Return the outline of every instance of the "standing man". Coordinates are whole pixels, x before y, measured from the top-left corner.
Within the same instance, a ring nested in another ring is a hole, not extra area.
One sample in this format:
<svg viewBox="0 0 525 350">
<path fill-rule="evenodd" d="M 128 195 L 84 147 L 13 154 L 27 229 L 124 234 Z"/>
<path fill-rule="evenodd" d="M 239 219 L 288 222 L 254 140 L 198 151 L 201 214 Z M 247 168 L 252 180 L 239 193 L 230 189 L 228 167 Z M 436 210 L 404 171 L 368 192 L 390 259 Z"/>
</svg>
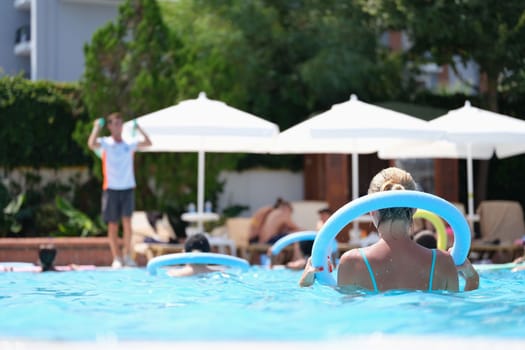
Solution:
<svg viewBox="0 0 525 350">
<path fill-rule="evenodd" d="M 136 266 L 135 262 L 131 257 L 131 217 L 134 210 L 134 189 L 136 185 L 135 181 L 133 159 L 134 151 L 138 148 L 151 146 L 151 141 L 148 136 L 139 125 L 134 126 L 144 136 L 144 140 L 140 142 L 136 141 L 126 142 L 122 137 L 123 119 L 120 113 L 112 113 L 107 118 L 107 126 L 111 134 L 107 137 L 97 137 L 103 125 L 97 119 L 88 140 L 88 147 L 94 151 L 101 149 L 103 176 L 102 212 L 103 218 L 108 225 L 108 236 L 113 257 L 112 268 L 120 268 L 124 266 Z M 124 246 L 123 252 L 119 252 L 118 239 L 119 221 L 122 221 Z"/>
</svg>

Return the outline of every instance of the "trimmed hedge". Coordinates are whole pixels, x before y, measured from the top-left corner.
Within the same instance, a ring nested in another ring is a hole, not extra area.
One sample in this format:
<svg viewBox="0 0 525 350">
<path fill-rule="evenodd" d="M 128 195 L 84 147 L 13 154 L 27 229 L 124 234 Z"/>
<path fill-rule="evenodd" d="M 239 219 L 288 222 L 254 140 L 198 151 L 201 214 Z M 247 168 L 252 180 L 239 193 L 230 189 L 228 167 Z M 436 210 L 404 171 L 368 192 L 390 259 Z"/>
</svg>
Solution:
<svg viewBox="0 0 525 350">
<path fill-rule="evenodd" d="M 68 84 L 45 81 L 32 82 L 16 75 L 16 77 L 0 77 L 0 140 L 0 165 L 8 169 L 19 166 L 42 167 L 51 167 L 55 168 L 72 165 L 87 165 L 90 161 L 80 146 L 73 140 L 72 135 L 78 120 L 88 119 L 81 97 L 80 90 L 76 84 Z"/>
</svg>

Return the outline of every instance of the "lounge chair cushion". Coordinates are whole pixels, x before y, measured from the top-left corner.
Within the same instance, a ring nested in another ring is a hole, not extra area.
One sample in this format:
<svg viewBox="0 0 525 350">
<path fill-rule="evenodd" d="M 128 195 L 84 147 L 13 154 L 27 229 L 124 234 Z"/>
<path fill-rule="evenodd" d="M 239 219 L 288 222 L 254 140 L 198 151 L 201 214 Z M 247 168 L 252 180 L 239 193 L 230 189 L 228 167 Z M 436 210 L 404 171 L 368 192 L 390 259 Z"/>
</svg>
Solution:
<svg viewBox="0 0 525 350">
<path fill-rule="evenodd" d="M 488 242 L 492 242 L 498 240 L 502 243 L 512 243 L 517 239 L 525 235 L 525 226 L 522 207 L 520 203 L 516 201 L 489 200 L 480 202 L 477 212 L 480 217 L 480 226 L 481 240 Z"/>
</svg>

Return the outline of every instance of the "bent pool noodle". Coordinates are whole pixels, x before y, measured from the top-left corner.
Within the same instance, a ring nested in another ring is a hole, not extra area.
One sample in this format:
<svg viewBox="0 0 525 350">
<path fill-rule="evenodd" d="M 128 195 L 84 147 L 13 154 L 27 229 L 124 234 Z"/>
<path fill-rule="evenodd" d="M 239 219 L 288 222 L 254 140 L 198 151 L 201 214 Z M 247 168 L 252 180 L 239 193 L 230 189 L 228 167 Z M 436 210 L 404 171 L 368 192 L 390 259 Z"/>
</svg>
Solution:
<svg viewBox="0 0 525 350">
<path fill-rule="evenodd" d="M 431 222 L 434 227 L 436 231 L 437 237 L 437 248 L 443 250 L 447 249 L 448 240 L 445 226 L 443 222 L 438 215 L 426 210 L 418 209 L 412 218 L 422 218 L 427 220 Z"/>
<path fill-rule="evenodd" d="M 375 210 L 393 207 L 407 207 L 423 209 L 434 213 L 440 216 L 450 224 L 454 234 L 454 244 L 451 249 L 451 255 L 456 265 L 461 265 L 467 257 L 470 247 L 471 239 L 469 226 L 463 215 L 454 205 L 439 197 L 428 193 L 404 190 L 405 191 L 387 191 L 366 195 L 356 199 L 337 210 L 326 222 L 319 232 L 314 242 L 312 250 L 312 266 L 317 267 L 323 267 L 323 271 L 315 273 L 315 277 L 322 284 L 335 286 L 336 282 L 328 267 L 327 258 L 330 254 L 330 243 L 341 230 L 350 222 L 360 216 Z"/>
<path fill-rule="evenodd" d="M 276 255 L 280 253 L 284 248 L 294 243 L 304 241 L 314 241 L 317 235 L 317 231 L 302 231 L 298 232 L 292 233 L 281 238 L 274 243 L 271 247 L 271 254 Z M 334 239 L 332 243 L 332 251 L 334 252 L 338 250 L 337 244 Z"/>
<path fill-rule="evenodd" d="M 235 268 L 238 268 L 244 271 L 249 269 L 250 265 L 247 260 L 229 255 L 216 253 L 192 252 L 187 253 L 177 253 L 164 255 L 153 258 L 148 262 L 147 267 L 148 272 L 152 275 L 156 275 L 158 268 L 171 265 L 192 264 L 211 264 L 222 265 Z"/>
</svg>

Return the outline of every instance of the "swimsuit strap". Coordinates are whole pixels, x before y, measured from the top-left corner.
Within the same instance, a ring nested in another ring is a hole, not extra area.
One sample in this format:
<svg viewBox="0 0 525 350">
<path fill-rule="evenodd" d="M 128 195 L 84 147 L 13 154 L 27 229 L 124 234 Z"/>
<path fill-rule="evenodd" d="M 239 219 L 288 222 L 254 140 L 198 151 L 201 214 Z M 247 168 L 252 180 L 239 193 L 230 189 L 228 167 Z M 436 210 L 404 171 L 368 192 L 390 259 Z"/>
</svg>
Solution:
<svg viewBox="0 0 525 350">
<path fill-rule="evenodd" d="M 436 254 L 436 249 L 432 249 L 431 251 L 432 253 L 432 260 L 430 272 L 429 282 L 429 286 L 428 291 L 432 291 L 433 280 L 435 268 Z"/>
<path fill-rule="evenodd" d="M 378 290 L 374 274 L 372 269 L 367 258 L 366 257 L 362 249 L 363 248 L 360 248 L 358 249 L 365 263 L 369 273 L 372 283 L 375 292 L 378 292 Z"/>
</svg>

